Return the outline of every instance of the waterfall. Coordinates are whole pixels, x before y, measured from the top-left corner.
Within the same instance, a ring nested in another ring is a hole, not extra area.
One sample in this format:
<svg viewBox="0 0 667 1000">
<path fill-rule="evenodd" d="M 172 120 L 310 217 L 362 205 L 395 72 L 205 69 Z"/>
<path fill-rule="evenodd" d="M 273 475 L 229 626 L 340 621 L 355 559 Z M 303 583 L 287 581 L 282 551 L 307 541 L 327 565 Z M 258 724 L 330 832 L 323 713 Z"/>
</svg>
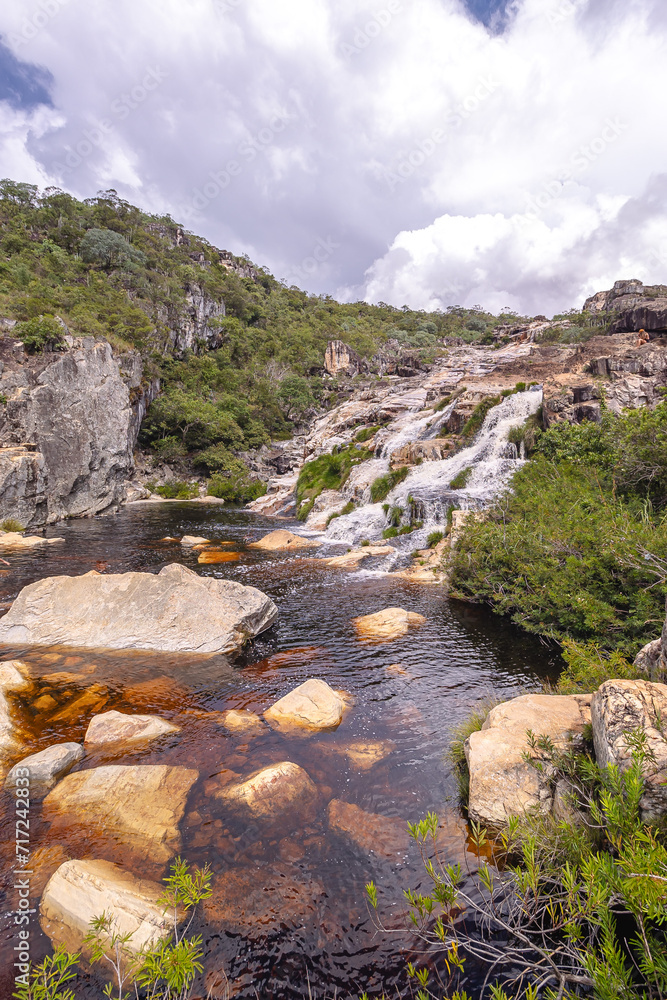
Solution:
<svg viewBox="0 0 667 1000">
<path fill-rule="evenodd" d="M 490 410 L 473 442 L 454 456 L 437 461 L 426 461 L 411 468 L 407 478 L 388 495 L 385 501 L 393 507 L 401 507 L 407 514 L 409 507 L 424 524 L 423 529 L 391 540 L 393 545 L 412 550 L 424 543 L 429 528 L 446 523 L 448 508 L 481 509 L 501 493 L 513 474 L 525 463 L 525 451 L 522 443 L 520 450 L 508 440 L 509 430 L 520 427 L 542 404 L 542 390 L 538 387 L 508 396 Z M 369 504 L 335 520 L 327 532 L 326 538 L 355 544 L 363 539 L 378 540 L 387 521 L 381 504 Z M 408 413 L 395 433 L 382 444 L 382 456 L 387 459 L 406 444 L 423 439 L 441 427 L 447 418 L 447 407 L 442 414 L 419 417 L 417 413 Z M 467 482 L 458 489 L 451 489 L 451 482 L 467 470 Z"/>
</svg>

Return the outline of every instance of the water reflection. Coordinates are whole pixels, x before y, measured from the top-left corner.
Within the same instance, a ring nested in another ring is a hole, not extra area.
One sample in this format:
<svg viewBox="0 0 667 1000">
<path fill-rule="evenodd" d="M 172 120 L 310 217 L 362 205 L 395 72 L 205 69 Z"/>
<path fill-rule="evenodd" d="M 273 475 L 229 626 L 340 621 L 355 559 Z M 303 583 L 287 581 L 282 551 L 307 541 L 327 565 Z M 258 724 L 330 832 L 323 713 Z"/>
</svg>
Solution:
<svg viewBox="0 0 667 1000">
<path fill-rule="evenodd" d="M 370 854 L 362 830 L 355 841 L 327 822 L 328 803 L 333 800 L 404 822 L 435 808 L 443 819 L 442 844 L 448 860 L 475 862 L 466 845 L 466 829 L 456 805 L 455 781 L 443 759 L 452 726 L 487 694 L 512 695 L 554 676 L 560 666 L 554 652 L 480 609 L 446 601 L 439 590 L 391 579 L 330 572 L 314 559 L 248 549 L 248 543 L 276 525 L 248 513 L 192 504 L 163 504 L 128 508 L 117 516 L 60 524 L 47 530 L 66 538 L 66 545 L 10 557 L 10 570 L 0 577 L 0 602 L 9 603 L 23 586 L 46 575 L 159 570 L 166 562 L 181 562 L 204 575 L 225 576 L 269 592 L 279 608 L 278 623 L 231 663 L 226 657 L 59 649 L 3 649 L 3 659 L 14 655 L 29 662 L 37 684 L 21 710 L 27 745 L 22 757 L 57 742 L 81 741 L 93 713 L 109 710 L 158 714 L 181 728 L 148 745 L 122 749 L 102 745 L 90 751 L 75 771 L 111 764 L 168 764 L 198 771 L 181 824 L 182 852 L 191 862 L 212 864 L 217 887 L 195 930 L 204 936 L 206 983 L 200 984 L 202 994 L 225 971 L 238 996 L 290 997 L 307 995 L 308 981 L 317 996 L 388 987 L 399 981 L 406 957 L 419 947 L 404 921 L 403 889 L 418 880 L 420 861 L 413 847 L 398 860 L 379 849 Z M 266 727 L 257 735 L 229 732 L 218 715 L 229 708 L 261 713 L 290 689 L 313 675 L 350 694 L 352 706 L 337 732 L 306 739 L 287 738 Z M 317 808 L 306 822 L 287 817 L 269 827 L 236 818 L 213 793 L 230 775 L 242 777 L 286 759 L 303 767 L 318 788 Z M 31 834 L 43 870 L 32 889 L 41 891 L 46 875 L 68 856 L 114 859 L 143 877 L 160 878 L 166 866 L 132 858 L 123 842 L 84 820 L 52 832 L 35 806 Z M 10 796 L 2 793 L 2 916 L 0 993 L 11 996 L 13 827 Z M 352 618 L 395 605 L 424 615 L 427 623 L 395 641 L 376 645 L 358 641 Z M 164 538 L 200 534 L 239 554 L 238 560 L 198 564 L 198 554 Z M 379 936 L 367 913 L 363 886 L 372 877 L 383 890 L 383 922 L 397 933 Z M 374 764 L 355 762 L 354 745 L 373 743 L 388 749 Z M 48 940 L 34 929 L 33 961 L 47 950 Z M 99 983 L 78 986 L 77 997 L 99 996 Z"/>
</svg>

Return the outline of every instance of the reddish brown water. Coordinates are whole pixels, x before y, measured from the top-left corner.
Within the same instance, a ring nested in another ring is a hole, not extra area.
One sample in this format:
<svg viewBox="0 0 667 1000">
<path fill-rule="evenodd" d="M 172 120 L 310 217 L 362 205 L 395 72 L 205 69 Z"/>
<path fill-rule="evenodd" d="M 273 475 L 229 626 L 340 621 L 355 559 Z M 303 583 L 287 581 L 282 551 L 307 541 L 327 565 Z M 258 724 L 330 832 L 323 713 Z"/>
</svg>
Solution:
<svg viewBox="0 0 667 1000">
<path fill-rule="evenodd" d="M 535 687 L 561 667 L 554 652 L 480 609 L 446 600 L 440 590 L 393 579 L 329 571 L 310 558 L 249 550 L 247 542 L 276 527 L 276 523 L 239 511 L 189 504 L 130 507 L 117 516 L 70 522 L 48 531 L 66 537 L 66 544 L 33 554 L 9 556 L 10 568 L 0 576 L 0 602 L 9 603 L 24 585 L 44 576 L 88 572 L 156 571 L 168 562 L 182 562 L 203 575 L 224 576 L 259 587 L 273 597 L 279 609 L 278 622 L 231 664 L 224 657 L 188 658 L 165 654 L 2 649 L 2 659 L 20 655 L 41 678 L 22 715 L 29 736 L 23 756 L 58 742 L 81 740 L 93 713 L 106 710 L 153 712 L 179 724 L 181 733 L 128 752 L 87 754 L 77 770 L 109 763 L 161 763 L 194 767 L 200 772 L 181 825 L 184 857 L 196 864 L 210 863 L 216 884 L 225 874 L 225 901 L 238 909 L 246 899 L 249 912 L 232 928 L 199 914 L 194 930 L 203 935 L 205 978 L 194 991 L 203 995 L 223 970 L 239 997 L 297 997 L 345 995 L 390 988 L 403 982 L 405 961 L 419 952 L 406 920 L 403 889 L 420 883 L 420 859 L 413 847 L 397 864 L 335 835 L 328 828 L 325 805 L 333 797 L 405 823 L 436 810 L 443 820 L 442 857 L 475 867 L 476 857 L 467 849 L 465 825 L 457 805 L 455 781 L 444 758 L 451 729 L 477 701 L 492 693 L 505 697 Z M 210 797 L 210 778 L 226 768 L 243 775 L 285 759 L 303 766 L 321 791 L 318 815 L 306 826 L 289 822 L 269 830 L 245 826 L 227 816 L 223 804 Z M 233 735 L 201 715 L 229 708 L 247 708 L 259 713 L 302 681 L 315 675 L 352 695 L 353 706 L 336 733 L 305 739 L 287 739 L 269 730 L 254 740 Z M 167 869 L 133 862 L 123 844 L 79 827 L 52 835 L 36 803 L 31 812 L 31 849 L 52 848 L 53 865 L 65 856 L 114 859 L 143 877 L 160 879 Z M 11 997 L 14 936 L 14 855 L 13 800 L 2 792 L 0 996 Z M 427 623 L 390 643 L 361 643 L 351 623 L 353 617 L 396 605 L 425 614 Z M 197 555 L 161 538 L 191 533 L 232 543 L 239 560 L 198 565 Z M 342 751 L 353 741 L 388 740 L 393 751 L 370 769 L 359 771 Z M 380 888 L 384 923 L 394 929 L 391 934 L 378 933 L 367 911 L 364 885 L 372 877 Z M 37 962 L 50 948 L 35 918 L 31 926 L 32 957 Z M 100 980 L 82 975 L 75 988 L 77 999 L 100 996 Z M 88 704 L 70 707 L 86 691 Z"/>
</svg>

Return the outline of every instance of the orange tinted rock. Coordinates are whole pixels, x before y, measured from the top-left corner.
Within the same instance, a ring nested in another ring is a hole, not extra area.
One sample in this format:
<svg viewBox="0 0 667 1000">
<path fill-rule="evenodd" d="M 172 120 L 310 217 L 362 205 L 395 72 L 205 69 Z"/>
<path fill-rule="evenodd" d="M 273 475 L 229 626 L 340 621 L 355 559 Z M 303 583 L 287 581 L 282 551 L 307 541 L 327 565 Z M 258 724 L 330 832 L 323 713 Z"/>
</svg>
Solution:
<svg viewBox="0 0 667 1000">
<path fill-rule="evenodd" d="M 224 802 L 231 812 L 266 822 L 280 821 L 288 816 L 294 823 L 306 822 L 314 817 L 318 796 L 317 789 L 305 770 L 295 763 L 284 761 L 255 772 L 242 782 L 229 785 L 214 793 L 214 797 Z"/>
<path fill-rule="evenodd" d="M 173 678 L 165 676 L 150 679 L 132 684 L 124 689 L 123 693 L 124 699 L 136 707 L 157 708 L 180 708 L 187 704 L 191 694 L 190 689 Z"/>
<path fill-rule="evenodd" d="M 107 690 L 103 685 L 94 684 L 80 695 L 76 697 L 51 717 L 51 721 L 79 721 L 81 716 L 97 712 L 105 705 L 108 700 Z"/>
<path fill-rule="evenodd" d="M 214 564 L 234 562 L 238 561 L 241 555 L 237 552 L 209 550 L 205 550 L 199 553 L 198 560 L 198 564 Z"/>
<path fill-rule="evenodd" d="M 423 624 L 427 618 L 415 612 L 410 612 L 400 608 L 393 607 L 368 615 L 355 618 L 353 622 L 360 638 L 375 641 L 390 641 L 407 634 L 409 627 Z"/>
<path fill-rule="evenodd" d="M 257 541 L 249 543 L 249 547 L 270 551 L 293 550 L 304 548 L 318 547 L 320 543 L 283 529 L 279 529 L 271 532 Z"/>
<path fill-rule="evenodd" d="M 330 829 L 339 834 L 366 853 L 378 855 L 397 862 L 407 853 L 409 841 L 407 825 L 404 821 L 367 812 L 355 805 L 335 799 L 328 804 L 327 815 Z"/>
</svg>

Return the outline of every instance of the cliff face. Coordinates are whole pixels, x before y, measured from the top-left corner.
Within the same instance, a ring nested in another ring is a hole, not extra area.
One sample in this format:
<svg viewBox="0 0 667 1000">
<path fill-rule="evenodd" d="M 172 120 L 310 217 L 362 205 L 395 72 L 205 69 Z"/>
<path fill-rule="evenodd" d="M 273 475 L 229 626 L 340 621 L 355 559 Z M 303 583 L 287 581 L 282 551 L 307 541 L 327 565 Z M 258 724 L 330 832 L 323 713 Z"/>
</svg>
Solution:
<svg viewBox="0 0 667 1000">
<path fill-rule="evenodd" d="M 155 386 L 142 388 L 142 364 L 139 355 L 132 352 L 116 359 L 108 342 L 86 338 L 73 341 L 66 351 L 26 356 L 19 342 L 5 337 L 0 344 L 0 518 L 12 517 L 31 527 L 68 517 L 90 515 L 104 511 L 125 499 L 125 483 L 133 468 L 132 454 L 143 413 Z"/>
</svg>

